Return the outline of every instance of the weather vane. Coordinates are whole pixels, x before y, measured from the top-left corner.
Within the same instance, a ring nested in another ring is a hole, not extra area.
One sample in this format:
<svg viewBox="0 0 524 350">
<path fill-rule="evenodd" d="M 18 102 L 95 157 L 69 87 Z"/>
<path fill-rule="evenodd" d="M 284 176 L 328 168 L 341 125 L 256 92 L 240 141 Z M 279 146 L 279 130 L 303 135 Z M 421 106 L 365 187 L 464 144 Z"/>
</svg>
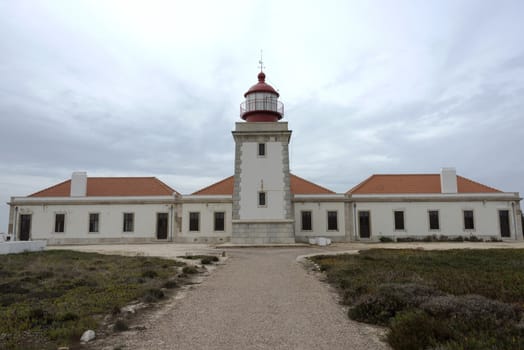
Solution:
<svg viewBox="0 0 524 350">
<path fill-rule="evenodd" d="M 260 50 L 260 61 L 259 59 L 260 71 L 262 72 L 265 67 L 263 64 L 263 50 Z"/>
</svg>

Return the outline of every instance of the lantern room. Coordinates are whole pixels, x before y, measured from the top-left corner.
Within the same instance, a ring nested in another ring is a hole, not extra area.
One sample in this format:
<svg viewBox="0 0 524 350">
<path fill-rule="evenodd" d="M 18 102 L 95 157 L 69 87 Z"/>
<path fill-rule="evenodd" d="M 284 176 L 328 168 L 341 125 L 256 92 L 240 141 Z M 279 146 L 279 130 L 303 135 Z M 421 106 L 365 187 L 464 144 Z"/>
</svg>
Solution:
<svg viewBox="0 0 524 350">
<path fill-rule="evenodd" d="M 240 115 L 242 119 L 248 122 L 277 122 L 283 117 L 284 111 L 284 106 L 282 102 L 278 101 L 279 94 L 273 87 L 265 82 L 265 74 L 261 71 L 258 75 L 258 83 L 254 85 L 244 94 L 245 100 L 240 106 Z"/>
</svg>

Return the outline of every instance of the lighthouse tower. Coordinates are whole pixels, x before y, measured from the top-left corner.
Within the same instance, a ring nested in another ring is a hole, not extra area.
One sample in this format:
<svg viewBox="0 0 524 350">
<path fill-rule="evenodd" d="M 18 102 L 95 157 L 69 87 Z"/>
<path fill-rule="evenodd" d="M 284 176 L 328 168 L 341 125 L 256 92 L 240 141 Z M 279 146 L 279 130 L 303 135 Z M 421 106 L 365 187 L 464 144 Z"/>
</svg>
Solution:
<svg viewBox="0 0 524 350">
<path fill-rule="evenodd" d="M 273 87 L 265 82 L 266 77 L 262 69 L 258 76 L 258 83 L 254 85 L 244 94 L 245 100 L 240 106 L 240 117 L 245 121 L 237 122 L 235 129 L 232 133 L 235 141 L 235 164 L 233 206 L 233 223 L 232 242 L 250 244 L 279 243 L 295 243 L 290 186 L 289 159 L 288 149 L 291 133 L 286 122 L 281 122 L 284 112 L 284 105 L 278 100 L 279 94 Z"/>
</svg>

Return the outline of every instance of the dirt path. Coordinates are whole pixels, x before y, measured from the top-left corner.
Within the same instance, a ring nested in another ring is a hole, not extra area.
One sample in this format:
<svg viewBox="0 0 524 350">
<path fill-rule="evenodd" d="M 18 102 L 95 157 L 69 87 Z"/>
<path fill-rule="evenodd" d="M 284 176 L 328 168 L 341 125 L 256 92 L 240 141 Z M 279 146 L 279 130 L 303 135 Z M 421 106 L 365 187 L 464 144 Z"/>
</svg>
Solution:
<svg viewBox="0 0 524 350">
<path fill-rule="evenodd" d="M 388 349 L 379 339 L 380 330 L 348 319 L 343 308 L 337 302 L 334 293 L 312 273 L 308 273 L 301 264 L 296 262 L 296 257 L 302 254 L 309 254 L 322 249 L 274 248 L 228 249 L 229 258 L 226 265 L 219 268 L 200 285 L 186 293 L 182 299 L 169 303 L 154 317 L 144 321 L 145 330 L 124 332 L 119 335 L 93 344 L 94 348 L 111 349 L 120 345 L 123 349 Z"/>
</svg>

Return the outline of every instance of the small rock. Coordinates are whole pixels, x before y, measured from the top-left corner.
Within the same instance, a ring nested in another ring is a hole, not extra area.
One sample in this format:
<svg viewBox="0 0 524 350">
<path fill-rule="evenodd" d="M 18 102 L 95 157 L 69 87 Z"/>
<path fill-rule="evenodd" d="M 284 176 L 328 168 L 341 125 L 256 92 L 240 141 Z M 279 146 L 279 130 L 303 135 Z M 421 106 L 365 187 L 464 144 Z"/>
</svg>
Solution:
<svg viewBox="0 0 524 350">
<path fill-rule="evenodd" d="M 64 347 L 59 347 L 58 350 L 69 350 L 69 347 L 63 346 Z"/>
<path fill-rule="evenodd" d="M 95 339 L 95 332 L 92 330 L 86 330 L 82 335 L 80 339 L 82 343 L 83 342 L 88 342 L 94 339 Z"/>
</svg>

